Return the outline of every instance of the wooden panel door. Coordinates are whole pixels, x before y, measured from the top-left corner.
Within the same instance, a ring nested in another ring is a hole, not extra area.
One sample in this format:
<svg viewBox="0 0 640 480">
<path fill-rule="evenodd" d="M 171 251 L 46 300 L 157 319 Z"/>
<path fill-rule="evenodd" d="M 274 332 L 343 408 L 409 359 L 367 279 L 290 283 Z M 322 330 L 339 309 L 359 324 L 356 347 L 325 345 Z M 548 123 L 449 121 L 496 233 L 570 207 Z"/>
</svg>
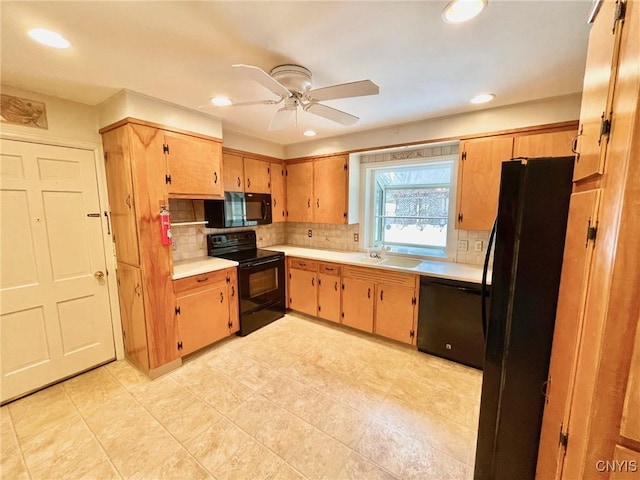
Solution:
<svg viewBox="0 0 640 480">
<path fill-rule="evenodd" d="M 294 222 L 313 222 L 313 213 L 312 202 L 314 197 L 313 192 L 313 178 L 314 170 L 312 162 L 304 162 L 302 163 L 288 164 L 286 168 L 287 215 L 287 221 Z"/>
<path fill-rule="evenodd" d="M 347 277 L 342 279 L 342 323 L 351 327 L 356 328 L 373 334 L 374 298 L 375 300 L 375 284 L 369 281 L 351 278 Z"/>
<path fill-rule="evenodd" d="M 244 157 L 245 191 L 253 193 L 270 193 L 270 163 L 265 161 L 255 159 L 248 157 Z"/>
<path fill-rule="evenodd" d="M 125 355 L 130 361 L 144 370 L 149 370 L 149 364 L 144 306 L 142 295 L 142 281 L 140 269 L 118 262 L 117 277 L 120 311 Z"/>
<path fill-rule="evenodd" d="M 222 157 L 223 159 L 223 179 L 224 191 L 239 192 L 243 192 L 245 188 L 244 183 L 244 166 L 243 157 L 235 154 L 223 153 Z"/>
<path fill-rule="evenodd" d="M 112 231 L 112 239 L 115 245 L 117 261 L 134 266 L 140 266 L 137 226 L 131 168 L 129 129 L 122 127 L 103 134 L 103 146 L 105 153 L 105 166 L 108 188 Z"/>
<path fill-rule="evenodd" d="M 221 173 L 222 157 L 222 148 L 219 142 L 207 140 L 171 132 L 165 132 L 165 143 L 169 149 L 167 156 L 167 170 L 172 182 L 168 185 L 168 193 L 173 194 L 186 194 L 206 196 L 221 196 L 223 192 L 223 178 Z"/>
<path fill-rule="evenodd" d="M 310 315 L 317 316 L 317 275 L 315 271 L 303 270 L 295 268 L 290 268 L 289 273 L 289 308 Z"/>
<path fill-rule="evenodd" d="M 494 137 L 492 138 L 469 140 L 461 142 L 460 151 L 461 160 L 459 165 L 457 203 L 458 220 L 455 228 L 470 230 L 490 230 L 496 217 L 502 162 L 509 160 L 512 156 L 513 137 Z"/>
<path fill-rule="evenodd" d="M 313 223 L 339 224 L 347 224 L 347 205 L 348 173 L 346 166 L 348 161 L 346 155 L 335 156 L 315 159 L 313 162 L 313 190 L 315 197 L 314 204 Z"/>
<path fill-rule="evenodd" d="M 624 437 L 634 441 L 640 446 L 640 316 L 637 325 L 634 346 L 625 396 L 620 433 Z"/>
<path fill-rule="evenodd" d="M 318 310 L 317 315 L 321 318 L 335 322 L 340 324 L 341 312 L 341 280 L 339 275 L 334 275 L 323 273 L 318 273 Z"/>
<path fill-rule="evenodd" d="M 595 223 L 600 193 L 600 189 L 572 194 L 570 201 L 562 270 L 547 387 L 547 394 L 543 417 L 537 467 L 537 476 L 539 480 L 554 478 L 561 470 L 565 452 L 558 440 L 561 429 L 566 433 L 575 372 L 571 370 L 577 356 L 582 329 L 583 319 L 582 305 L 588 284 L 591 261 L 593 254 L 593 242 L 587 242 L 587 228 Z"/>
<path fill-rule="evenodd" d="M 229 319 L 230 329 L 229 333 L 232 334 L 239 331 L 239 303 L 237 273 L 237 267 L 227 269 L 227 273 L 229 278 L 227 295 L 229 299 Z"/>
<path fill-rule="evenodd" d="M 611 104 L 613 95 L 611 78 L 615 78 L 615 72 L 620 34 L 620 22 L 616 22 L 614 29 L 614 17 L 618 2 L 614 0 L 602 0 L 600 9 L 591 27 L 583 85 L 578 144 L 577 148 L 578 154 L 574 171 L 574 181 L 589 177 L 603 172 L 606 149 L 608 142 L 608 135 L 602 135 L 602 123 L 604 119 L 610 119 Z"/>
<path fill-rule="evenodd" d="M 527 157 L 531 158 L 540 157 L 550 157 L 573 156 L 572 147 L 572 143 L 577 134 L 577 130 L 566 130 L 563 131 L 525 135 L 516 137 L 514 141 L 514 148 L 513 157 Z"/>
<path fill-rule="evenodd" d="M 95 158 L 92 151 L 1 139 L 0 144 L 0 330 L 2 375 L 0 393 L 3 402 L 115 358 L 114 344 L 103 238 L 103 222 L 98 195 Z"/>
<path fill-rule="evenodd" d="M 415 329 L 416 293 L 414 288 L 401 287 L 392 285 L 378 284 L 376 295 L 376 308 L 374 328 L 374 333 L 389 338 L 410 344 L 413 342 Z"/>
<path fill-rule="evenodd" d="M 178 318 L 179 341 L 183 344 L 180 354 L 184 356 L 225 337 L 229 335 L 229 305 L 227 295 L 227 283 L 210 288 L 193 290 L 180 295 L 175 299 L 179 310 Z"/>
<path fill-rule="evenodd" d="M 271 162 L 269 167 L 270 171 L 270 178 L 272 202 L 272 222 L 284 222 L 286 219 L 286 206 L 285 202 L 284 179 L 285 179 L 284 174 L 285 170 L 283 164 Z"/>
</svg>

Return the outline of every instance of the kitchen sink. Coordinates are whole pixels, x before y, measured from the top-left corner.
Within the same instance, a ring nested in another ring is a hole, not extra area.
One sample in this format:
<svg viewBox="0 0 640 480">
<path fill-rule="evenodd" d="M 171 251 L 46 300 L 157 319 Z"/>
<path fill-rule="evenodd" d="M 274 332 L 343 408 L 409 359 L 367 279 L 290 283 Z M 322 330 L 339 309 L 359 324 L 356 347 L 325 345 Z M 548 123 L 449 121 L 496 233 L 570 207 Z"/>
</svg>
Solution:
<svg viewBox="0 0 640 480">
<path fill-rule="evenodd" d="M 355 258 L 355 260 L 359 263 L 374 265 L 380 264 L 383 260 L 384 259 L 370 257 L 367 255 L 363 255 Z"/>
<path fill-rule="evenodd" d="M 410 258 L 396 257 L 387 257 L 380 261 L 379 264 L 382 265 L 397 267 L 402 268 L 415 268 L 423 262 L 420 260 Z"/>
</svg>

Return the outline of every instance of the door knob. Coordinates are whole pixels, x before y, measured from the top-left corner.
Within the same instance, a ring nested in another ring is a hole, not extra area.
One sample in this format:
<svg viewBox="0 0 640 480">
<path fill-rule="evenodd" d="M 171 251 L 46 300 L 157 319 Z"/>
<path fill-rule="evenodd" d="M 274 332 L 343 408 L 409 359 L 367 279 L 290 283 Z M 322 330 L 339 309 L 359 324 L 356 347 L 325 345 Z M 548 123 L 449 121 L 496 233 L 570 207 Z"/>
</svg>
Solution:
<svg viewBox="0 0 640 480">
<path fill-rule="evenodd" d="M 99 280 L 100 280 L 104 279 L 105 273 L 101 271 L 97 271 L 94 273 L 94 277 Z"/>
</svg>

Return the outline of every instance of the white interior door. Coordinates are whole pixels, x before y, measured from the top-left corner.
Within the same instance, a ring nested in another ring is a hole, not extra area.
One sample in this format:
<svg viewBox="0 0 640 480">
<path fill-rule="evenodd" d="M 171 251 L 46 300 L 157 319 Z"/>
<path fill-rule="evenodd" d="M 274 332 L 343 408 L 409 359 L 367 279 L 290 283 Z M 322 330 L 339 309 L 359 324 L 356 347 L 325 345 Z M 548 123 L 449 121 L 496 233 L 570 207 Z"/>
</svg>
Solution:
<svg viewBox="0 0 640 480">
<path fill-rule="evenodd" d="M 102 231 L 94 155 L 92 151 L 0 139 L 0 323 L 1 401 L 6 401 L 114 358 L 115 354 Z"/>
</svg>

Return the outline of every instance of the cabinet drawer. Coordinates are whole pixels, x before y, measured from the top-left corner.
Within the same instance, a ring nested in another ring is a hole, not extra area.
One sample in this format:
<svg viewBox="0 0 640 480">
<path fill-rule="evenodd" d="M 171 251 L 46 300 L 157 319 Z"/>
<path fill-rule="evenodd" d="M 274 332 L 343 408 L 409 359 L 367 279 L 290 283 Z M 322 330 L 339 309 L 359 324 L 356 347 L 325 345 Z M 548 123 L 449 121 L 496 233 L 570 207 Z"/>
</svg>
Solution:
<svg viewBox="0 0 640 480">
<path fill-rule="evenodd" d="M 317 271 L 318 263 L 314 261 L 311 261 L 303 259 L 289 258 L 289 267 L 294 268 L 311 271 Z"/>
<path fill-rule="evenodd" d="M 339 276 L 341 273 L 341 268 L 339 265 L 331 264 L 320 264 L 319 267 L 319 273 L 321 273 L 329 275 L 334 275 Z"/>
<path fill-rule="evenodd" d="M 206 286 L 221 282 L 226 282 L 228 274 L 227 269 L 196 275 L 173 281 L 173 287 L 175 293 L 183 292 L 189 290 Z"/>
</svg>

